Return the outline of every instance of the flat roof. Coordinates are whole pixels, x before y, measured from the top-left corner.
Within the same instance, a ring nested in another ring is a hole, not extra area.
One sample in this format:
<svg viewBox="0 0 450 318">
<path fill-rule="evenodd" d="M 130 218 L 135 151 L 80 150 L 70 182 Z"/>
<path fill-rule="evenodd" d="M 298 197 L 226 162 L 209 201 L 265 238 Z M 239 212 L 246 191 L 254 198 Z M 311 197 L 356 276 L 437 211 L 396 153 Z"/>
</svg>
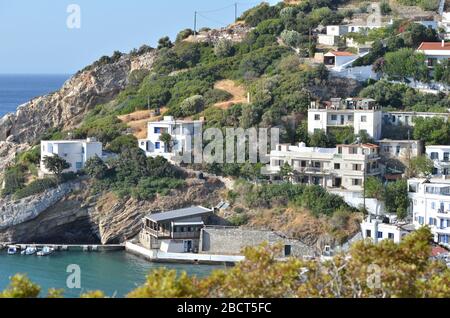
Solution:
<svg viewBox="0 0 450 318">
<path fill-rule="evenodd" d="M 450 145 L 428 145 L 430 146 L 426 146 L 426 148 L 450 148 Z"/>
<path fill-rule="evenodd" d="M 357 55 L 350 52 L 344 51 L 331 51 L 324 55 L 326 56 L 327 54 L 331 54 L 335 56 L 357 56 Z"/>
<path fill-rule="evenodd" d="M 178 219 L 188 217 L 196 216 L 205 214 L 213 212 L 213 210 L 200 206 L 193 206 L 191 207 L 175 210 L 156 213 L 150 213 L 146 215 L 146 218 L 154 222 L 158 222 Z"/>
<path fill-rule="evenodd" d="M 387 142 L 404 143 L 411 143 L 420 142 L 420 140 L 399 140 L 387 139 L 384 139 L 376 141 L 380 143 Z"/>
<path fill-rule="evenodd" d="M 436 178 L 432 178 L 428 179 L 424 178 L 413 178 L 408 180 L 409 181 L 423 183 L 423 184 L 444 185 L 446 186 L 450 185 L 450 179 Z"/>
<path fill-rule="evenodd" d="M 99 141 L 95 140 L 89 140 L 89 141 L 86 139 L 81 139 L 77 140 L 41 140 L 41 142 L 54 143 L 58 144 L 59 143 L 102 143 Z"/>
</svg>

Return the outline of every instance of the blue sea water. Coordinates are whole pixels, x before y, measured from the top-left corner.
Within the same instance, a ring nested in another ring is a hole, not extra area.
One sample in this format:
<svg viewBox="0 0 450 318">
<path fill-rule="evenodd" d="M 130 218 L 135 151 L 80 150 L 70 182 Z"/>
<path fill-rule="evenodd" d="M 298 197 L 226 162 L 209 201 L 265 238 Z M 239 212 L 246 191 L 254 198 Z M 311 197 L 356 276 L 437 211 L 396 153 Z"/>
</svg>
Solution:
<svg viewBox="0 0 450 318">
<path fill-rule="evenodd" d="M 34 98 L 43 95 L 59 90 L 70 75 L 22 75 L 24 74 L 16 75 L 0 74 L 0 118 L 7 113 L 14 112 L 18 106 L 29 101 Z"/>
<path fill-rule="evenodd" d="M 208 275 L 212 270 L 224 268 L 224 266 L 152 263 L 123 251 L 111 252 L 77 252 L 73 251 L 61 252 L 56 252 L 49 256 L 44 257 L 20 255 L 8 255 L 4 249 L 0 254 L 0 291 L 6 288 L 9 283 L 9 278 L 18 273 L 25 274 L 35 283 L 41 287 L 41 296 L 45 297 L 49 288 L 63 289 L 65 297 L 73 298 L 79 297 L 81 293 L 94 290 L 103 290 L 108 297 L 123 297 L 138 286 L 144 283 L 147 275 L 151 270 L 163 267 L 179 271 L 185 271 L 190 275 L 201 277 Z M 67 267 L 72 264 L 79 265 L 81 289 L 68 289 L 67 284 L 67 279 L 72 272 L 67 273 Z"/>
</svg>

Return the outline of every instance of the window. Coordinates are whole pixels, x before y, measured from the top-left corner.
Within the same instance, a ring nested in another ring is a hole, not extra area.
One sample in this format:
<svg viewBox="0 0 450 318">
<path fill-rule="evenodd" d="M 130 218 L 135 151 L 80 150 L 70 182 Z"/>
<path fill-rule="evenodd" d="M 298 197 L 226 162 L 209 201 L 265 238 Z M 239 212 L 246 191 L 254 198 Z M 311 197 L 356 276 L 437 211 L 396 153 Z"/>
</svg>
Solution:
<svg viewBox="0 0 450 318">
<path fill-rule="evenodd" d="M 342 154 L 342 147 L 338 147 L 338 154 Z"/>
<path fill-rule="evenodd" d="M 429 225 L 432 225 L 430 226 L 436 225 L 436 219 L 435 218 L 431 218 L 430 216 L 429 221 Z"/>
<path fill-rule="evenodd" d="M 362 169 L 362 165 L 360 164 L 353 164 L 353 171 L 361 171 Z"/>
<path fill-rule="evenodd" d="M 320 121 L 320 116 L 321 115 L 317 114 L 314 116 L 314 120 L 318 121 L 319 119 Z"/>
<path fill-rule="evenodd" d="M 358 154 L 358 148 L 354 147 L 351 147 L 349 151 L 351 155 L 352 154 Z"/>
<path fill-rule="evenodd" d="M 355 186 L 362 186 L 362 179 L 352 179 L 352 185 Z"/>
<path fill-rule="evenodd" d="M 379 231 L 377 233 L 377 237 L 378 239 L 382 239 L 383 237 L 383 232 Z"/>
<path fill-rule="evenodd" d="M 82 146 L 81 153 L 84 154 L 85 154 L 85 148 L 86 147 Z"/>
<path fill-rule="evenodd" d="M 430 155 L 431 160 L 437 160 L 439 158 L 439 154 L 436 152 L 432 152 Z"/>
<path fill-rule="evenodd" d="M 434 210 L 436 209 L 436 203 L 435 202 L 431 202 L 431 209 Z"/>
<path fill-rule="evenodd" d="M 361 116 L 361 122 L 367 122 L 367 116 L 363 116 L 365 115 Z"/>
<path fill-rule="evenodd" d="M 332 121 L 336 121 L 337 119 L 337 115 L 331 115 L 331 119 Z"/>
<path fill-rule="evenodd" d="M 397 146 L 396 149 L 396 154 L 399 155 L 401 151 L 401 146 Z"/>
<path fill-rule="evenodd" d="M 155 135 L 156 134 L 160 134 L 162 130 L 162 128 L 160 127 L 155 127 L 154 130 Z"/>
<path fill-rule="evenodd" d="M 388 239 L 393 240 L 394 240 L 394 234 L 392 233 L 388 233 Z"/>
<path fill-rule="evenodd" d="M 424 217 L 420 216 L 418 217 L 418 221 L 420 225 L 424 225 Z"/>
<path fill-rule="evenodd" d="M 336 170 L 340 170 L 340 164 L 339 163 L 335 163 L 334 165 L 334 169 Z"/>
<path fill-rule="evenodd" d="M 349 115 L 348 118 L 349 121 L 353 121 L 353 115 Z"/>
<path fill-rule="evenodd" d="M 448 162 L 449 161 L 450 153 L 446 152 L 445 154 L 444 152 L 443 161 Z"/>
<path fill-rule="evenodd" d="M 78 170 L 82 169 L 82 162 L 76 162 L 76 169 Z"/>
<path fill-rule="evenodd" d="M 369 238 L 371 237 L 371 230 L 366 230 L 366 237 Z"/>
<path fill-rule="evenodd" d="M 161 145 L 160 142 L 156 142 L 155 145 L 155 149 L 161 149 Z"/>
</svg>

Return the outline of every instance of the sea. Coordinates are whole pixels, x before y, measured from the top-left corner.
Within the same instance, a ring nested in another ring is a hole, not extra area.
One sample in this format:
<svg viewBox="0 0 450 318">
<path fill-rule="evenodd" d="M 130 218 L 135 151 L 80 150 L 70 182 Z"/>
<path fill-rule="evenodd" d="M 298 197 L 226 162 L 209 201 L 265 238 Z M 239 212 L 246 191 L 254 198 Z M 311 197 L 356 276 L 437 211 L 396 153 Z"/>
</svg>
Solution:
<svg viewBox="0 0 450 318">
<path fill-rule="evenodd" d="M 10 277 L 18 273 L 25 274 L 42 288 L 42 295 L 45 296 L 48 289 L 52 288 L 63 289 L 65 297 L 78 297 L 81 293 L 91 290 L 102 290 L 108 297 L 123 297 L 137 286 L 145 282 L 146 276 L 151 270 L 162 267 L 186 272 L 190 275 L 201 277 L 209 274 L 213 269 L 222 268 L 221 266 L 152 263 L 123 251 L 111 252 L 58 252 L 46 257 L 18 255 L 8 255 L 4 249 L 0 254 L 0 291 L 8 286 Z M 71 75 L 0 75 L 0 117 L 10 112 L 14 112 L 18 106 L 36 97 L 57 91 Z M 66 281 L 71 280 L 71 265 L 79 266 L 80 272 L 80 288 L 68 288 L 73 286 Z"/>
<path fill-rule="evenodd" d="M 70 76 L 66 74 L 38 75 L 28 75 L 22 74 L 18 75 L 0 74 L 0 117 L 3 117 L 6 113 L 15 112 L 18 106 L 27 102 L 36 97 L 57 91 Z"/>
</svg>

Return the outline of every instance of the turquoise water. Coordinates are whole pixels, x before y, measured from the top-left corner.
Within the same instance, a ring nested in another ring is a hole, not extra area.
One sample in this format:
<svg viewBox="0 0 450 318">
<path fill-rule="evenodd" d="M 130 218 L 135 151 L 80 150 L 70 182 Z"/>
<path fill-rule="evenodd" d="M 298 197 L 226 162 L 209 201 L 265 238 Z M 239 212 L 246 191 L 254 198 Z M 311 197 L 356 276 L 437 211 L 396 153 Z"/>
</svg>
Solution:
<svg viewBox="0 0 450 318">
<path fill-rule="evenodd" d="M 179 271 L 185 271 L 190 275 L 201 277 L 208 275 L 213 269 L 225 268 L 221 266 L 193 265 L 179 264 L 166 264 L 152 263 L 124 251 L 112 252 L 56 252 L 50 256 L 45 257 L 18 255 L 7 255 L 4 249 L 0 254 L 0 291 L 8 285 L 10 277 L 17 273 L 27 274 L 30 279 L 41 286 L 44 296 L 49 288 L 65 289 L 64 297 L 77 297 L 83 292 L 90 290 L 103 290 L 107 296 L 116 297 L 122 297 L 145 281 L 145 276 L 154 268 L 165 267 Z M 78 264 L 81 270 L 81 289 L 68 289 L 66 283 L 67 278 L 70 273 L 66 273 L 67 265 Z"/>
</svg>

